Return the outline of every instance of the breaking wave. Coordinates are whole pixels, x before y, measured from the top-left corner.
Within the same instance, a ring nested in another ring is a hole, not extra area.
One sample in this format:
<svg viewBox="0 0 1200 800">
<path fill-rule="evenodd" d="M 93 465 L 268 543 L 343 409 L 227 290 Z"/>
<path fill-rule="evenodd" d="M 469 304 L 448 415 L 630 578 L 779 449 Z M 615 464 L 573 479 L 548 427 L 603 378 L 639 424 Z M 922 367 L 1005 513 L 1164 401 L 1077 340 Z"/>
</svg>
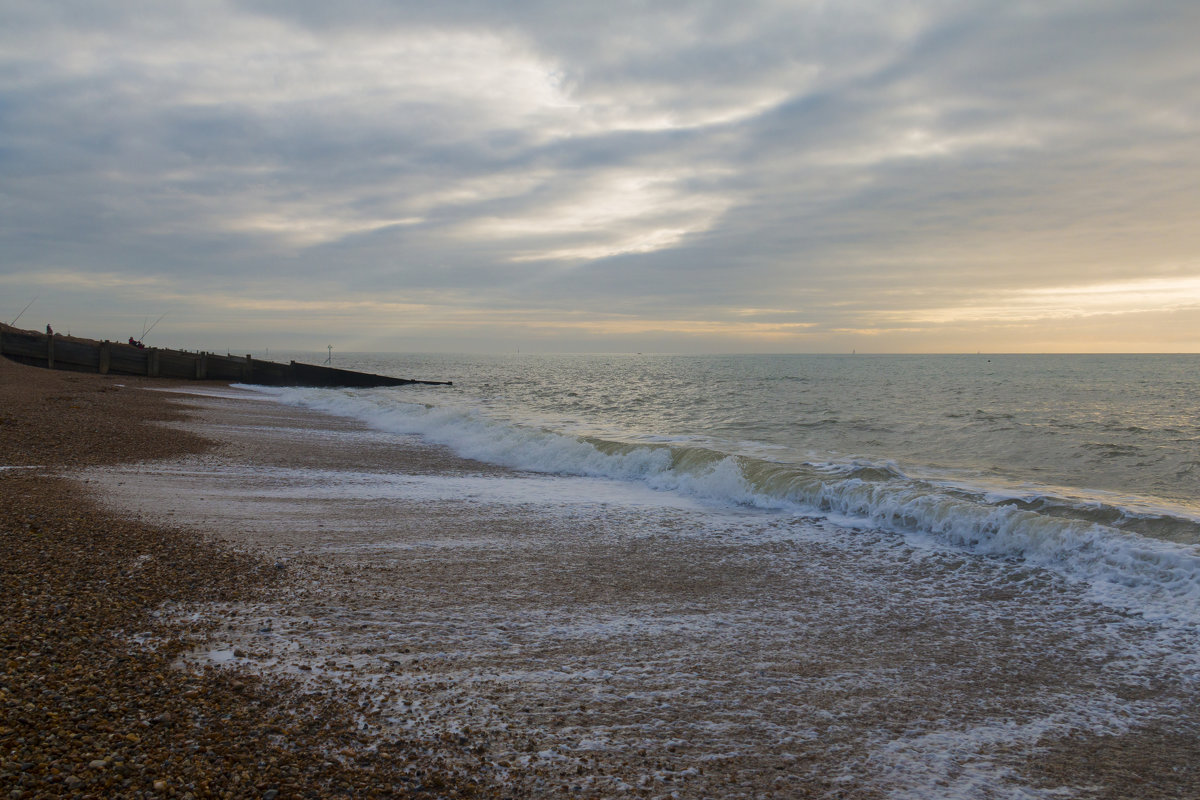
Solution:
<svg viewBox="0 0 1200 800">
<path fill-rule="evenodd" d="M 714 504 L 811 515 L 815 513 L 836 517 L 839 523 L 883 529 L 983 555 L 1030 563 L 1086 585 L 1094 598 L 1110 606 L 1148 618 L 1200 622 L 1200 521 L 1181 512 L 1098 495 L 1073 497 L 1069 491 L 1008 492 L 913 477 L 894 464 L 857 461 L 845 463 L 784 463 L 679 441 L 629 442 L 571 434 L 498 420 L 476 409 L 403 402 L 393 392 L 260 388 L 282 402 L 358 419 L 377 430 L 420 437 L 452 449 L 460 456 L 522 470 L 636 481 L 661 491 L 680 492 Z"/>
</svg>

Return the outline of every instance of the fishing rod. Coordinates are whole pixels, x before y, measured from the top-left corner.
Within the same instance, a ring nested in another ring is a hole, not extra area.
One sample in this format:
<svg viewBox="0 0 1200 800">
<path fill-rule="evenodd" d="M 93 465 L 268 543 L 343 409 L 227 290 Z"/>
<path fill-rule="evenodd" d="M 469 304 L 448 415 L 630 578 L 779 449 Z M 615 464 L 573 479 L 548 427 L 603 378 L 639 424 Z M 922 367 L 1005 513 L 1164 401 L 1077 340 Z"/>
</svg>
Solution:
<svg viewBox="0 0 1200 800">
<path fill-rule="evenodd" d="M 165 311 L 154 323 L 147 328 L 144 327 L 142 334 L 139 341 L 143 341 L 144 339 L 157 325 L 166 315 Z"/>
<path fill-rule="evenodd" d="M 21 311 L 13 321 L 10 325 L 15 327 L 16 323 L 25 312 L 38 298 L 36 295 Z"/>
</svg>

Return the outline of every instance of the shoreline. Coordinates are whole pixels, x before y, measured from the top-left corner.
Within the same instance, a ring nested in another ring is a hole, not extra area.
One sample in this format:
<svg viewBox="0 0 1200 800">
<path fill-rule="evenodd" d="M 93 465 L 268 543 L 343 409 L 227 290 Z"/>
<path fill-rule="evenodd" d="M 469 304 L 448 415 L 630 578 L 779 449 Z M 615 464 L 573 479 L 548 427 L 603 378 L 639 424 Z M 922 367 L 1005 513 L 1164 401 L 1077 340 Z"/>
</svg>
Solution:
<svg viewBox="0 0 1200 800">
<path fill-rule="evenodd" d="M 157 508 L 186 524 L 197 524 L 286 564 L 287 587 L 266 601 L 207 609 L 228 621 L 194 662 L 297 678 L 312 686 L 346 690 L 391 722 L 376 735 L 465 740 L 480 749 L 478 764 L 533 797 L 1110 797 L 1177 797 L 1197 784 L 1188 732 L 1197 730 L 1195 713 L 1154 719 L 1155 710 L 1196 697 L 1190 678 L 1159 673 L 1160 665 L 1121 667 L 1154 631 L 1124 620 L 1047 575 L 1012 585 L 1008 566 L 993 560 L 907 551 L 884 533 L 852 532 L 818 519 L 709 507 L 683 497 L 620 481 L 525 472 L 459 459 L 444 448 L 371 430 L 359 422 L 278 404 L 210 398 L 194 404 L 184 429 L 214 436 L 222 445 L 204 457 L 169 460 L 105 476 L 90 474 L 122 508 Z"/>
<path fill-rule="evenodd" d="M 261 596 L 279 577 L 269 562 L 188 529 L 165 525 L 153 514 L 122 514 L 98 507 L 66 472 L 206 452 L 214 443 L 166 424 L 182 420 L 185 410 L 166 395 L 140 389 L 181 387 L 178 382 L 45 370 L 0 359 L 0 465 L 25 468 L 0 471 L 0 579 L 0 784 L 7 797 L 325 797 L 333 795 L 475 797 L 497 793 L 452 765 L 426 743 L 396 741 L 384 754 L 361 735 L 363 712 L 339 696 L 314 696 L 287 679 L 208 668 L 194 673 L 177 668 L 177 658 L 211 631 L 212 623 L 163 622 L 163 604 L 235 602 Z"/>
<path fill-rule="evenodd" d="M 796 519 L 781 528 L 764 515 L 727 514 L 711 529 L 711 513 L 666 494 L 631 495 L 629 486 L 491 467 L 411 439 L 378 434 L 355 422 L 275 404 L 147 393 L 167 416 L 152 429 L 211 444 L 137 463 L 90 465 L 84 458 L 71 469 L 118 519 L 155 519 L 188 543 L 219 541 L 218 555 L 234 559 L 247 583 L 213 581 L 198 595 L 165 598 L 199 626 L 179 631 L 175 655 L 186 658 L 216 697 L 283 694 L 310 705 L 338 698 L 325 714 L 366 757 L 356 763 L 359 794 L 386 766 L 380 759 L 414 742 L 438 752 L 441 778 L 459 781 L 432 794 L 561 797 L 998 797 L 1175 798 L 1197 791 L 1195 687 L 1153 669 L 1127 675 L 1109 646 L 1138 642 L 1107 632 L 1122 619 L 1065 591 L 1018 584 L 998 592 L 988 560 L 910 558 L 893 547 L 875 548 L 815 520 Z M 1179 699 L 1178 714 L 1120 722 L 1126 712 Z M 275 742 L 282 734 L 252 725 L 232 738 Z M 326 754 L 332 737 L 315 735 L 312 752 Z M 360 712 L 375 720 L 369 730 L 354 727 Z"/>
</svg>

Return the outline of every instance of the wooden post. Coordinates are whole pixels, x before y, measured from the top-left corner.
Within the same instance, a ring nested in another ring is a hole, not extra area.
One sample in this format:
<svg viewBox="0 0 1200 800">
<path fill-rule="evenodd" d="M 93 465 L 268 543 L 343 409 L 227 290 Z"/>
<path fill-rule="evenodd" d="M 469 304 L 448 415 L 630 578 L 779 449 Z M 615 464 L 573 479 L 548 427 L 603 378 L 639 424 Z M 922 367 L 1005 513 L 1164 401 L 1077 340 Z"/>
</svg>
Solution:
<svg viewBox="0 0 1200 800">
<path fill-rule="evenodd" d="M 100 374 L 108 374 L 110 365 L 111 341 L 105 340 L 100 344 L 99 351 L 99 364 L 98 368 Z"/>
<path fill-rule="evenodd" d="M 252 355 L 247 353 L 243 373 L 244 382 L 250 383 L 252 382 L 253 374 Z"/>
<path fill-rule="evenodd" d="M 155 348 L 151 348 L 148 354 L 147 361 L 147 373 L 148 377 L 158 377 L 160 373 L 160 356 L 159 351 Z"/>
<path fill-rule="evenodd" d="M 195 376 L 197 380 L 201 380 L 206 379 L 207 367 L 207 352 L 201 352 L 198 356 L 195 362 L 196 368 L 196 372 Z"/>
</svg>

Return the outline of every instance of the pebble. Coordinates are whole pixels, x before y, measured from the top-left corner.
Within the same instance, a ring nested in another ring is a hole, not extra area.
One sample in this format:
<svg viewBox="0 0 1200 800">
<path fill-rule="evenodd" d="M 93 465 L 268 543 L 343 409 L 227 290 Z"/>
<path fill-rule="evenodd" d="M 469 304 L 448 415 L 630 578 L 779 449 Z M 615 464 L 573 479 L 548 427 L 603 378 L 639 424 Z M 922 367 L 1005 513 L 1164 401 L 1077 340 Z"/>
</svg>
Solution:
<svg viewBox="0 0 1200 800">
<path fill-rule="evenodd" d="M 462 748 L 398 740 L 388 742 L 389 759 L 374 758 L 359 735 L 363 715 L 348 696 L 309 694 L 286 680 L 211 668 L 193 675 L 174 667 L 177 656 L 203 638 L 204 628 L 163 621 L 155 612 L 167 603 L 233 602 L 260 595 L 287 574 L 254 557 L 182 530 L 155 526 L 153 519 L 124 519 L 98 508 L 67 474 L 71 469 L 203 452 L 209 444 L 191 433 L 150 423 L 181 418 L 181 411 L 162 394 L 138 388 L 171 382 L 54 371 L 18 365 L 0 356 L 0 464 L 44 465 L 31 470 L 0 470 L 0 571 L 0 785 L 8 798 L 55 798 L 67 793 L 98 797 L 146 796 L 243 797 L 252 786 L 264 786 L 261 797 L 404 796 L 419 781 L 446 798 L 512 796 L 462 769 Z M 128 634 L 146 632 L 154 646 L 139 645 Z M 351 754 L 334 760 L 328 754 L 344 750 Z"/>
</svg>

